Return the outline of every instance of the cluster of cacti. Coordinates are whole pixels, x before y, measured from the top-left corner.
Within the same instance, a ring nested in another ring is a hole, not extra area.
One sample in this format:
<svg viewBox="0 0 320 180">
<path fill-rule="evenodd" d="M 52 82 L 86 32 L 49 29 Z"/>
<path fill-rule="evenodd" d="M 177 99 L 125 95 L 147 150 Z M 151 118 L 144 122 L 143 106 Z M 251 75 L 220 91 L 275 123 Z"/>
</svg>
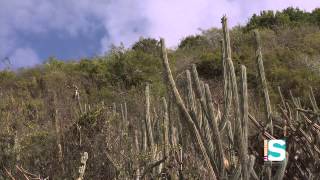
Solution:
<svg viewBox="0 0 320 180">
<path fill-rule="evenodd" d="M 62 116 L 58 110 L 56 93 L 52 94 L 52 126 L 54 137 L 54 154 L 53 161 L 59 167 L 56 167 L 59 178 L 89 179 L 94 177 L 98 179 L 177 179 L 229 179 L 233 180 L 244 179 L 317 179 L 320 175 L 320 117 L 320 112 L 312 89 L 310 88 L 310 99 L 312 109 L 303 106 L 299 98 L 295 97 L 291 94 L 291 101 L 286 100 L 278 87 L 281 103 L 278 108 L 272 107 L 269 95 L 267 81 L 263 63 L 259 32 L 255 30 L 256 48 L 256 61 L 259 80 L 264 101 L 264 119 L 256 119 L 250 109 L 246 67 L 241 64 L 238 75 L 232 59 L 229 31 L 226 17 L 222 17 L 223 37 L 221 41 L 221 47 L 223 74 L 223 88 L 222 107 L 213 97 L 214 93 L 207 82 L 202 81 L 198 74 L 197 67 L 193 64 L 175 79 L 170 67 L 167 51 L 164 40 L 160 40 L 164 72 L 164 82 L 167 87 L 166 97 L 152 97 L 152 83 L 146 83 L 142 95 L 136 99 L 140 103 L 132 104 L 126 99 L 108 106 L 103 103 L 93 106 L 83 104 L 84 98 L 80 97 L 79 88 L 74 85 L 75 113 L 78 120 L 66 128 L 61 127 Z M 280 139 L 285 138 L 287 142 L 286 160 L 279 164 L 263 163 L 263 139 Z M 19 154 L 22 148 L 16 131 L 9 148 L 15 151 L 15 162 L 20 162 Z M 130 116 L 132 107 L 141 105 L 142 109 L 134 116 Z M 36 177 L 17 165 L 16 170 L 27 176 Z M 13 179 L 14 174 L 9 170 L 5 169 L 6 177 Z M 2 164 L 5 168 L 13 165 Z M 192 171 L 191 166 L 195 168 L 197 172 Z M 197 174 L 193 178 L 190 174 Z"/>
<path fill-rule="evenodd" d="M 312 90 L 310 94 L 310 98 L 313 110 L 303 110 L 298 98 L 292 98 L 295 109 L 291 109 L 289 103 L 284 100 L 281 93 L 282 102 L 281 112 L 285 116 L 278 116 L 272 109 L 268 91 L 267 82 L 263 64 L 259 33 L 258 31 L 254 31 L 256 42 L 256 57 L 259 77 L 264 98 L 265 116 L 266 121 L 258 122 L 249 112 L 246 67 L 241 64 L 240 87 L 238 85 L 235 69 L 232 60 L 229 33 L 227 26 L 227 19 L 223 16 L 222 21 L 223 31 L 222 52 L 224 83 L 223 113 L 221 117 L 219 109 L 216 111 L 213 104 L 209 85 L 199 80 L 198 74 L 194 64 L 191 69 L 192 79 L 189 70 L 186 70 L 187 92 L 187 98 L 184 98 L 179 92 L 171 72 L 167 55 L 165 44 L 163 39 L 161 39 L 163 62 L 166 77 L 165 80 L 168 84 L 178 107 L 182 114 L 182 122 L 194 137 L 194 140 L 200 149 L 208 170 L 212 179 L 274 179 L 293 178 L 314 179 L 317 175 L 319 155 L 319 140 L 318 109 Z M 257 128 L 250 131 L 262 134 L 256 143 L 262 144 L 264 139 L 286 138 L 289 147 L 287 150 L 287 159 L 279 164 L 274 165 L 254 162 L 257 159 L 262 159 L 261 150 L 261 146 L 252 146 L 249 142 L 249 128 L 248 130 L 249 118 Z M 293 160 L 292 156 L 300 156 L 305 157 L 316 158 L 312 160 L 308 159 L 305 163 L 299 165 L 297 159 Z M 226 136 L 230 139 L 227 142 L 221 138 Z M 279 130 L 283 130 L 284 134 L 273 131 Z M 295 123 L 299 125 L 299 128 L 295 128 Z M 293 110 L 297 116 L 292 116 Z M 308 119 L 308 115 L 314 116 Z M 298 173 L 293 171 L 298 169 Z M 293 169 L 287 169 L 288 166 Z M 229 116 L 232 111 L 233 115 Z M 276 121 L 280 121 L 280 125 Z M 224 150 L 228 147 L 228 151 Z"/>
</svg>

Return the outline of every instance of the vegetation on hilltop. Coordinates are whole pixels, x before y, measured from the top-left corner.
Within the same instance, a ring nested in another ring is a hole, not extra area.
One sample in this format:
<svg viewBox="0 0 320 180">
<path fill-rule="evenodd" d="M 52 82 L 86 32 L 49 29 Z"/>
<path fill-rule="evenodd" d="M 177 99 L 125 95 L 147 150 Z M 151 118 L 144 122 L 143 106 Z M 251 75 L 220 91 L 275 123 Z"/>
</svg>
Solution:
<svg viewBox="0 0 320 180">
<path fill-rule="evenodd" d="M 314 25 L 320 25 L 320 8 L 316 8 L 311 12 L 306 12 L 297 8 L 290 7 L 281 11 L 277 11 L 275 12 L 271 10 L 267 10 L 260 12 L 260 15 L 254 14 L 250 19 L 246 26 L 246 29 L 249 30 L 257 28 L 265 28 L 276 29 L 280 27 L 287 26 L 291 26 L 291 27 L 295 26 Z"/>
</svg>

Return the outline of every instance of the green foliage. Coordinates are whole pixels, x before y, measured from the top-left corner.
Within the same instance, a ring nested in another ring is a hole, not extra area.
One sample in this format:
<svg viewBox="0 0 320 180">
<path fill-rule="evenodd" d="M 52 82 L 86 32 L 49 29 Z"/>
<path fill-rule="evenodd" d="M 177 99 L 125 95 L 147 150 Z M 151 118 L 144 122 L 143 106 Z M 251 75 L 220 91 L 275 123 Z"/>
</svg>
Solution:
<svg viewBox="0 0 320 180">
<path fill-rule="evenodd" d="M 30 134 L 23 138 L 21 142 L 20 153 L 21 158 L 20 161 L 24 163 L 20 164 L 24 167 L 27 167 L 33 172 L 44 174 L 49 174 L 50 170 L 50 169 L 46 168 L 50 166 L 50 161 L 51 159 L 47 157 L 53 157 L 53 154 L 52 147 L 54 144 L 54 136 L 53 136 L 46 131 L 37 131 L 32 134 Z"/>
<path fill-rule="evenodd" d="M 16 76 L 16 74 L 14 72 L 5 70 L 3 71 L 1 71 L 0 74 L 0 81 L 2 82 L 11 80 L 15 78 Z"/>
<path fill-rule="evenodd" d="M 145 51 L 134 46 L 136 50 L 130 50 L 125 53 L 121 54 L 118 56 L 112 56 L 108 63 L 108 70 L 107 70 L 110 75 L 110 80 L 113 85 L 119 83 L 123 84 L 127 88 L 140 86 L 146 82 L 154 82 L 156 83 L 162 80 L 160 75 L 162 66 L 161 62 L 160 55 L 156 55 L 158 50 L 157 48 L 153 51 L 154 53 L 149 54 L 147 50 L 145 53 Z M 142 41 L 145 42 L 145 40 Z"/>
<path fill-rule="evenodd" d="M 203 54 L 200 58 L 201 62 L 197 63 L 197 69 L 199 73 L 199 75 L 207 79 L 209 79 L 217 77 L 221 77 L 223 72 L 222 69 L 222 64 L 221 55 L 217 53 L 216 54 L 212 53 L 206 53 L 208 54 Z"/>
<path fill-rule="evenodd" d="M 311 14 L 311 18 L 312 22 L 317 23 L 315 24 L 320 25 L 320 8 L 317 8 L 313 10 Z"/>
<path fill-rule="evenodd" d="M 259 28 L 268 28 L 275 29 L 281 26 L 302 26 L 306 24 L 318 24 L 319 26 L 319 9 L 316 9 L 310 13 L 308 12 L 303 11 L 297 8 L 290 7 L 281 11 L 276 11 L 276 12 L 269 10 L 260 12 L 260 16 L 255 14 L 250 18 L 248 25 L 247 23 L 246 29 L 249 30 Z"/>
<path fill-rule="evenodd" d="M 191 50 L 189 49 L 204 47 L 208 45 L 208 43 L 207 39 L 203 36 L 199 35 L 194 35 L 196 36 L 189 36 L 183 39 L 180 43 L 178 47 L 178 48 L 182 49 Z"/>
<path fill-rule="evenodd" d="M 63 61 L 60 61 L 53 57 L 49 57 L 49 58 L 45 64 L 45 67 L 47 71 L 53 71 L 61 69 L 63 67 L 64 63 Z"/>
<path fill-rule="evenodd" d="M 160 45 L 159 41 L 155 39 L 149 38 L 146 39 L 142 38 L 132 46 L 132 50 L 137 51 L 141 51 L 145 53 L 150 54 L 154 56 L 160 56 Z"/>
<path fill-rule="evenodd" d="M 89 111 L 83 114 L 79 119 L 78 124 L 84 128 L 88 128 L 96 126 L 97 120 L 102 113 L 102 109 L 96 109 L 98 110 L 90 111 Z"/>
</svg>

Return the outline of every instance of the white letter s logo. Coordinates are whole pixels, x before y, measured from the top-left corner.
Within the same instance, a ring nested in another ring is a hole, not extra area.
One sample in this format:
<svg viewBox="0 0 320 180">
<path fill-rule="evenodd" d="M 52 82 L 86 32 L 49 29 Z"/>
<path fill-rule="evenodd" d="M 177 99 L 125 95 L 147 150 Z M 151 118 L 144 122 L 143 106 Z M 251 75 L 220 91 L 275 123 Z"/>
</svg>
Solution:
<svg viewBox="0 0 320 180">
<path fill-rule="evenodd" d="M 283 140 L 269 140 L 268 145 L 268 160 L 271 161 L 281 161 L 285 160 L 286 156 L 286 142 Z"/>
</svg>

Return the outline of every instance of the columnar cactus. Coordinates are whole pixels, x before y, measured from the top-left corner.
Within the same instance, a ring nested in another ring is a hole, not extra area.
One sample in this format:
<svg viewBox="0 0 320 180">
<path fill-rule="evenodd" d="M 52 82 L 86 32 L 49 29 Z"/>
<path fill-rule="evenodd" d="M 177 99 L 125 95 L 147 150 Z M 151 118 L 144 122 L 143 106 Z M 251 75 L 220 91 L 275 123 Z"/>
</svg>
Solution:
<svg viewBox="0 0 320 180">
<path fill-rule="evenodd" d="M 81 154 L 80 166 L 79 167 L 78 174 L 79 172 L 77 179 L 78 180 L 82 180 L 84 179 L 84 175 L 86 167 L 86 165 L 88 158 L 88 154 L 89 153 L 85 152 Z"/>
<path fill-rule="evenodd" d="M 152 127 L 151 123 L 150 110 L 150 93 L 149 84 L 147 84 L 145 90 L 145 121 L 147 136 L 150 147 L 152 150 L 154 147 L 154 140 Z"/>
<path fill-rule="evenodd" d="M 260 36 L 258 30 L 255 30 L 254 32 L 256 43 L 256 58 L 257 64 L 260 80 L 262 86 L 262 90 L 264 95 L 265 108 L 266 116 L 268 122 L 267 123 L 271 133 L 271 135 L 273 135 L 273 131 L 272 114 L 272 110 L 269 95 L 268 91 L 267 82 L 264 69 L 262 56 L 261 47 Z"/>
<path fill-rule="evenodd" d="M 232 93 L 230 79 L 230 74 L 228 70 L 228 66 L 226 61 L 226 55 L 225 50 L 226 52 L 224 40 L 222 38 L 221 43 L 221 48 L 223 71 L 223 109 L 223 113 L 221 121 L 219 127 L 220 130 L 223 129 L 226 124 L 226 123 L 228 120 L 229 115 L 232 101 Z"/>
<path fill-rule="evenodd" d="M 168 157 L 169 155 L 169 125 L 168 108 L 167 103 L 165 98 L 163 97 L 162 96 L 163 112 L 163 157 Z"/>
<path fill-rule="evenodd" d="M 172 75 L 168 60 L 166 48 L 165 44 L 164 39 L 160 40 L 162 51 L 162 56 L 163 64 L 165 71 L 166 79 L 167 79 L 176 102 L 183 116 L 184 116 L 183 120 L 185 120 L 187 124 L 189 130 L 195 138 L 200 148 L 201 152 L 204 157 L 206 164 L 213 179 L 217 179 L 216 174 L 217 170 L 215 173 L 213 165 L 212 165 L 208 154 L 204 145 L 204 142 L 198 129 L 188 111 L 183 101 L 177 88 L 174 80 Z"/>
<path fill-rule="evenodd" d="M 224 42 L 226 49 L 225 51 L 226 61 L 228 68 L 227 68 L 230 73 L 231 76 L 232 90 L 234 109 L 235 123 L 235 133 L 234 135 L 237 142 L 237 148 L 239 152 L 239 158 L 241 163 L 242 175 L 244 179 L 248 179 L 247 160 L 247 156 L 245 148 L 245 141 L 243 135 L 241 117 L 239 98 L 235 72 L 233 64 L 231 57 L 231 49 L 230 42 L 229 31 L 227 27 L 227 18 L 224 16 L 222 19 L 223 32 Z"/>
<path fill-rule="evenodd" d="M 214 114 L 214 108 L 212 100 L 212 97 L 208 84 L 205 84 L 205 87 L 206 103 L 208 106 L 208 113 L 210 118 L 212 122 L 212 130 L 214 139 L 217 146 L 217 151 L 219 163 L 219 169 L 221 176 L 224 176 L 225 166 L 225 156 L 223 148 L 223 146 L 217 123 L 217 119 Z"/>
<path fill-rule="evenodd" d="M 138 137 L 138 132 L 136 129 L 134 132 L 134 145 L 136 154 L 139 156 L 140 152 L 139 142 Z M 140 176 L 141 176 L 140 172 L 140 168 L 139 157 L 136 157 L 135 167 L 136 169 L 135 180 L 140 180 Z"/>
</svg>

